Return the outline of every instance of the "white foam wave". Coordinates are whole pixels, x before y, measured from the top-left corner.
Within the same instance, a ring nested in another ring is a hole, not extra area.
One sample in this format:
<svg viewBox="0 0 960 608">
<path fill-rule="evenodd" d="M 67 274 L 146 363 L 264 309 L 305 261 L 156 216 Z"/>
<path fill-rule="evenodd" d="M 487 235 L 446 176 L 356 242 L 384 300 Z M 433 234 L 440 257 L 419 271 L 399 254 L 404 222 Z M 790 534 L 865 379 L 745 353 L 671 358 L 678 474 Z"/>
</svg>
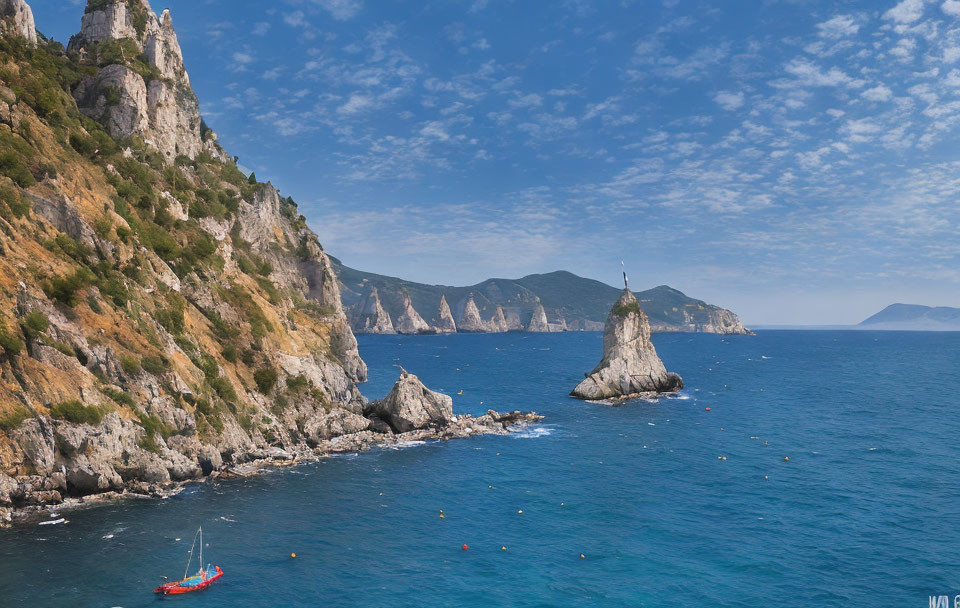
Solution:
<svg viewBox="0 0 960 608">
<path fill-rule="evenodd" d="M 548 436 L 553 433 L 554 429 L 544 426 L 534 426 L 525 428 L 522 430 L 513 434 L 514 437 L 519 438 L 536 438 Z"/>
</svg>

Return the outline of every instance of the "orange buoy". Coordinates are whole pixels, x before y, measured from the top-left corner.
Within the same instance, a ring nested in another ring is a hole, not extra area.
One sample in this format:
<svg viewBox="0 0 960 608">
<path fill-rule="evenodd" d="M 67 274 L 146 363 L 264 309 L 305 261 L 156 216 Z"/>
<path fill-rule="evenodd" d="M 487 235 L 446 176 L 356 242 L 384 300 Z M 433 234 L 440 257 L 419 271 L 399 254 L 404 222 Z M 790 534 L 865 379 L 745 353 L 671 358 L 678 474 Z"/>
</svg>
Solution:
<svg viewBox="0 0 960 608">
<path fill-rule="evenodd" d="M 579 555 L 580 559 L 585 559 L 585 555 L 583 553 L 579 553 L 581 554 Z"/>
<path fill-rule="evenodd" d="M 291 553 L 290 556 L 292 558 L 296 558 L 296 553 Z"/>
<path fill-rule="evenodd" d="M 787 456 L 785 456 L 784 459 L 784 461 L 789 461 L 789 457 Z"/>
<path fill-rule="evenodd" d="M 708 405 L 706 408 L 705 406 L 705 411 L 711 411 L 711 409 Z"/>
<path fill-rule="evenodd" d="M 469 548 L 467 544 L 463 544 L 461 548 L 463 551 L 467 551 Z"/>
</svg>

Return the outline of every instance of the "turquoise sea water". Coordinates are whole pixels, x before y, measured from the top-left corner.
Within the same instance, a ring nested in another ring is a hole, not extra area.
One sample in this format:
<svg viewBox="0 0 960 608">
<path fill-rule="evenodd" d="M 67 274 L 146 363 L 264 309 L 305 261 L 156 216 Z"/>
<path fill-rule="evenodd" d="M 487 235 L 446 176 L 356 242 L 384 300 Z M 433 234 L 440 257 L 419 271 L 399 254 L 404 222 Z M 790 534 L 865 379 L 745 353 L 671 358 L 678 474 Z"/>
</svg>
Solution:
<svg viewBox="0 0 960 608">
<path fill-rule="evenodd" d="M 250 479 L 198 485 L 169 500 L 138 500 L 67 514 L 70 525 L 0 531 L 0 606 L 278 606 L 927 606 L 929 595 L 960 594 L 960 334 L 768 330 L 755 337 L 657 335 L 654 340 L 669 368 L 682 374 L 688 386 L 679 398 L 613 408 L 571 400 L 565 394 L 599 358 L 602 339 L 597 333 L 474 335 L 435 337 L 363 336 L 359 344 L 372 373 L 364 394 L 375 398 L 388 392 L 401 364 L 431 387 L 455 396 L 456 412 L 532 409 L 548 416 L 542 424 L 508 437 L 482 437 L 339 457 Z M 150 593 L 163 576 L 180 576 L 194 531 L 204 525 L 207 556 L 227 574 L 208 591 L 181 598 L 157 599 Z"/>
</svg>

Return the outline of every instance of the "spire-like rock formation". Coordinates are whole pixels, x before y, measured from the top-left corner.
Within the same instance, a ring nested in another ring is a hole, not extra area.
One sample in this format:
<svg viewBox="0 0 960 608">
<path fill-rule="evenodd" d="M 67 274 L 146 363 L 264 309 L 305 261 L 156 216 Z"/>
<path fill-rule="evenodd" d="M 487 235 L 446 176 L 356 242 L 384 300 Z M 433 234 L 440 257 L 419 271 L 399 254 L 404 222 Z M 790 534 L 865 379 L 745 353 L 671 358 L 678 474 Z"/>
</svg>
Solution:
<svg viewBox="0 0 960 608">
<path fill-rule="evenodd" d="M 463 308 L 463 313 L 457 325 L 458 331 L 475 333 L 478 332 L 485 332 L 489 330 L 488 324 L 482 320 L 479 310 L 475 302 L 472 293 Z"/>
<path fill-rule="evenodd" d="M 425 387 L 417 376 L 402 370 L 401 375 L 386 398 L 372 402 L 364 408 L 364 415 L 380 419 L 387 423 L 396 434 L 434 426 L 444 427 L 453 420 L 452 397 L 432 391 Z"/>
<path fill-rule="evenodd" d="M 667 372 L 650 339 L 650 325 L 636 298 L 626 287 L 606 319 L 604 334 L 604 357 L 598 366 L 571 392 L 571 396 L 591 400 L 637 397 L 660 393 L 674 392 L 683 388 L 683 380 L 676 374 Z"/>
<path fill-rule="evenodd" d="M 23 0 L 0 0 L 0 36 L 12 38 L 17 37 L 24 38 L 30 46 L 36 46 L 38 39 L 33 14 L 29 5 Z"/>
<path fill-rule="evenodd" d="M 509 331 L 510 327 L 505 317 L 503 309 L 501 306 L 497 306 L 496 310 L 489 323 L 489 331 L 496 333 L 503 333 Z"/>
<path fill-rule="evenodd" d="M 396 333 L 395 329 L 389 314 L 383 307 L 376 287 L 371 286 L 369 293 L 361 306 L 357 311 L 353 323 L 353 330 L 357 333 L 380 334 L 392 334 Z"/>
<path fill-rule="evenodd" d="M 543 305 L 539 301 L 537 303 L 530 321 L 526 329 L 527 332 L 542 333 L 546 333 L 551 331 Z"/>
<path fill-rule="evenodd" d="M 430 332 L 431 328 L 413 307 L 411 298 L 408 293 L 404 293 L 403 296 L 402 310 L 396 321 L 395 326 L 397 333 L 404 334 L 418 334 Z"/>
<path fill-rule="evenodd" d="M 446 300 L 445 296 L 442 295 L 433 327 L 436 333 L 454 333 L 458 330 L 450 308 Z"/>
<path fill-rule="evenodd" d="M 147 0 L 89 0 L 79 33 L 72 37 L 68 46 L 70 51 L 78 53 L 83 63 L 99 67 L 97 73 L 84 79 L 73 92 L 82 113 L 102 123 L 111 135 L 118 138 L 138 136 L 156 149 L 171 163 L 179 154 L 193 159 L 206 148 L 201 132 L 199 104 L 184 66 L 181 50 L 168 9 L 159 17 L 152 11 Z M 215 138 L 211 137 L 206 147 L 216 156 Z"/>
</svg>

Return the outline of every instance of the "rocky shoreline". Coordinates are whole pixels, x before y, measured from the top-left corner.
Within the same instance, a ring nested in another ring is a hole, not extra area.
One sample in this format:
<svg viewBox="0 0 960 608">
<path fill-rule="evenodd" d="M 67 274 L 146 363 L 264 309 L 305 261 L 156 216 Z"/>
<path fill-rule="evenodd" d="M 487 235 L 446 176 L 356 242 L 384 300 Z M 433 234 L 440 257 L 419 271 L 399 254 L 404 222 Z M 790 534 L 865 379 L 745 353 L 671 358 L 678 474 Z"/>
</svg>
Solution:
<svg viewBox="0 0 960 608">
<path fill-rule="evenodd" d="M 514 411 L 502 413 L 489 409 L 486 414 L 475 416 L 469 414 L 452 417 L 446 424 L 394 434 L 368 430 L 342 435 L 322 442 L 314 448 L 303 445 L 288 450 L 280 448 L 258 449 L 242 455 L 235 455 L 231 464 L 222 466 L 204 476 L 163 483 L 150 483 L 142 481 L 131 481 L 118 491 L 111 491 L 79 497 L 68 497 L 59 502 L 50 501 L 50 493 L 59 491 L 47 483 L 36 489 L 21 487 L 16 491 L 25 492 L 23 498 L 37 503 L 0 511 L 0 528 L 51 522 L 66 523 L 58 521 L 69 511 L 112 503 L 118 500 L 137 498 L 167 498 L 177 495 L 190 485 L 196 483 L 213 483 L 221 479 L 245 478 L 257 475 L 267 470 L 310 463 L 339 454 L 356 453 L 377 448 L 389 448 L 413 442 L 428 442 L 445 441 L 483 435 L 505 435 L 519 431 L 530 424 L 541 421 L 544 417 L 533 412 Z"/>
</svg>

